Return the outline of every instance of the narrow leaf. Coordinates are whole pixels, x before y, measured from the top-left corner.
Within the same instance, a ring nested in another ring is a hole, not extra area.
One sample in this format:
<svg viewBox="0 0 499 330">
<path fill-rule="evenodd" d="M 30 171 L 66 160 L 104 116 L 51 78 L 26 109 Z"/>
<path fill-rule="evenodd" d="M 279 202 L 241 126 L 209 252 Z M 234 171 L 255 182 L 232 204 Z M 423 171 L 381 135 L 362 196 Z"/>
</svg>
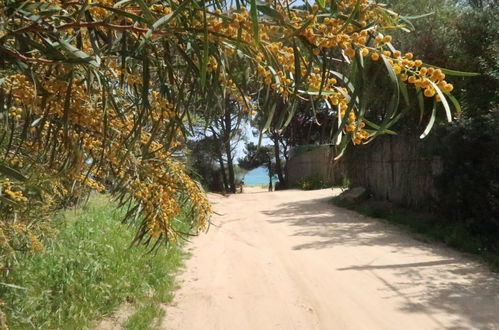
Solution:
<svg viewBox="0 0 499 330">
<path fill-rule="evenodd" d="M 432 112 L 429 123 L 428 124 L 422 135 L 421 134 L 420 139 L 423 139 L 428 135 L 432 128 L 435 122 L 436 116 L 436 112 L 437 102 L 434 102 L 434 106 L 433 107 Z"/>
<path fill-rule="evenodd" d="M 251 4 L 250 11 L 251 19 L 253 27 L 254 38 L 257 43 L 259 43 L 259 33 L 258 20 L 257 9 L 256 0 L 250 0 L 250 6 Z"/>
<path fill-rule="evenodd" d="M 452 116 L 450 108 L 445 96 L 441 90 L 433 81 L 429 80 L 430 83 L 435 89 L 440 98 L 446 112 L 448 122 L 452 122 Z"/>
<path fill-rule="evenodd" d="M 0 162 L 0 173 L 12 179 L 18 180 L 21 181 L 26 181 L 27 179 L 23 174 L 16 170 L 4 164 L 1 164 Z"/>
</svg>

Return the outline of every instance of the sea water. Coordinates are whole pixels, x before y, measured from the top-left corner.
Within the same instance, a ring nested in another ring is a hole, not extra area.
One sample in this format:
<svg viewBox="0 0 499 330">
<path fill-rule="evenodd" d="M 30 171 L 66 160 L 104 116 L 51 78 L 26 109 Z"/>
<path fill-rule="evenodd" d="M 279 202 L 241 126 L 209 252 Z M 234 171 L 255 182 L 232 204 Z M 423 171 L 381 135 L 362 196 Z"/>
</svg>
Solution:
<svg viewBox="0 0 499 330">
<path fill-rule="evenodd" d="M 257 184 L 268 184 L 269 182 L 268 171 L 266 167 L 260 167 L 255 169 L 254 169 L 246 173 L 243 178 L 244 184 L 254 185 Z M 277 178 L 275 175 L 273 179 L 274 184 L 277 180 Z"/>
</svg>

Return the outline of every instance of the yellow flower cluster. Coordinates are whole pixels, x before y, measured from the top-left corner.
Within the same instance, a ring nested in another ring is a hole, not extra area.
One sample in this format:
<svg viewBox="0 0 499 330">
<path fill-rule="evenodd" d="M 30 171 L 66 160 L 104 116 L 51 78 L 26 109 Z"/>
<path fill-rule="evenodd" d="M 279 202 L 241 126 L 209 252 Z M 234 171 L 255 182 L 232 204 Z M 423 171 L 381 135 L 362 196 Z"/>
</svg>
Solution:
<svg viewBox="0 0 499 330">
<path fill-rule="evenodd" d="M 10 107 L 9 116 L 13 117 L 14 118 L 20 119 L 22 117 L 21 112 L 22 114 L 23 110 L 21 107 L 17 107 L 14 106 Z"/>
<path fill-rule="evenodd" d="M 370 135 L 367 131 L 363 129 L 365 127 L 365 123 L 361 121 L 358 121 L 356 117 L 355 112 L 351 111 L 348 116 L 348 118 L 345 129 L 348 132 L 352 133 L 353 139 L 352 137 L 352 142 L 355 144 L 361 144 L 362 142 L 370 137 Z M 347 112 L 345 110 L 341 110 L 341 114 L 343 118 Z"/>
<path fill-rule="evenodd" d="M 133 144 L 128 147 L 132 152 L 123 149 L 135 123 L 133 116 L 118 113 L 113 107 L 103 111 L 100 94 L 93 95 L 83 79 L 74 76 L 71 80 L 62 80 L 60 75 L 47 74 L 57 68 L 59 74 L 67 72 L 67 67 L 58 65 L 39 67 L 40 72 L 46 74 L 47 78 L 41 82 L 46 92 L 44 96 L 33 94 L 33 85 L 22 75 L 9 76 L 2 88 L 13 91 L 13 103 L 17 105 L 31 104 L 31 113 L 51 120 L 41 125 L 32 127 L 30 131 L 33 142 L 27 140 L 24 147 L 28 153 L 44 154 L 44 141 L 52 136 L 59 143 L 60 155 L 64 155 L 64 150 L 73 150 L 73 155 L 68 172 L 70 178 L 93 190 L 102 191 L 106 190 L 106 182 L 111 174 L 119 178 L 135 177 L 132 183 L 126 187 L 138 202 L 142 204 L 141 213 L 147 221 L 150 234 L 155 237 L 164 234 L 172 238 L 176 236 L 171 221 L 180 211 L 179 200 L 185 198 L 189 200 L 198 216 L 197 222 L 192 226 L 201 228 L 205 227 L 211 210 L 203 191 L 184 172 L 184 168 L 168 154 L 164 152 L 164 146 L 154 140 L 152 132 L 168 132 L 176 115 L 175 106 L 156 90 L 150 92 L 148 113 L 154 126 L 142 131 L 136 145 L 149 146 L 138 154 Z M 15 200 L 28 200 L 20 191 L 13 191 L 7 180 L 2 193 Z M 178 146 L 182 137 L 177 127 L 173 132 L 170 147 Z M 57 173 L 56 167 L 69 163 L 63 158 L 54 158 L 53 174 Z M 66 131 L 53 123 L 66 119 L 72 128 Z M 106 163 L 101 163 L 98 170 L 93 167 L 93 161 L 101 158 L 104 154 Z M 120 108 L 129 108 L 131 104 L 121 101 Z M 63 195 L 69 193 L 63 186 L 57 190 Z M 134 72 L 134 76 L 141 77 L 141 72 Z M 123 91 L 118 88 L 117 93 L 124 95 Z M 104 122 L 108 124 L 108 130 L 104 129 Z M 69 108 L 67 101 L 69 92 L 70 97 Z M 231 87 L 236 91 L 236 86 L 231 83 Z M 109 66 L 117 67 L 115 62 Z"/>
<path fill-rule="evenodd" d="M 170 120 L 175 117 L 175 110 L 174 106 L 157 91 L 153 91 L 150 93 L 151 103 L 150 101 L 151 110 L 151 114 L 153 121 L 165 121 Z"/>
<path fill-rule="evenodd" d="M 45 2 L 57 5 L 60 10 L 45 17 L 43 26 L 15 17 L 6 17 L 1 46 L 9 67 L 1 84 L 2 94 L 10 97 L 5 109 L 13 120 L 15 143 L 8 153 L 11 160 L 20 155 L 20 164 L 36 161 L 40 178 L 62 176 L 55 184 L 53 196 L 60 199 L 74 192 L 73 185 L 102 191 L 111 188 L 124 192 L 135 199 L 151 236 L 158 237 L 162 234 L 175 238 L 175 229 L 172 220 L 179 214 L 183 201 L 188 200 L 198 217 L 197 226 L 206 226 L 211 209 L 200 187 L 187 176 L 180 161 L 175 160 L 172 151 L 180 146 L 191 109 L 191 95 L 208 95 L 206 87 L 215 83 L 220 94 L 205 96 L 214 98 L 227 97 L 247 113 L 258 109 L 260 90 L 267 90 L 282 100 L 298 99 L 328 103 L 331 115 L 345 121 L 344 131 L 354 144 L 361 144 L 372 136 L 352 97 L 354 93 L 342 70 L 356 59 L 386 60 L 401 80 L 424 90 L 424 96 L 438 98 L 436 87 L 449 94 L 453 89 L 440 69 L 425 65 L 410 53 L 403 54 L 391 46 L 392 36 L 382 35 L 396 23 L 387 22 L 387 10 L 371 0 L 343 0 L 334 2 L 338 9 L 333 16 L 317 4 L 309 8 L 290 8 L 284 0 L 275 2 L 259 15 L 256 27 L 247 8 L 221 10 L 177 1 L 122 1 L 102 0 L 62 2 L 53 0 Z M 54 43 L 52 52 L 42 53 L 39 48 L 27 45 L 29 51 L 15 48 L 16 32 L 44 46 L 47 25 L 55 39 L 61 36 L 64 42 Z M 18 62 L 29 65 L 30 75 L 20 74 L 16 67 Z M 22 198 L 19 188 L 4 195 L 11 199 Z M 200 65 L 207 59 L 205 73 Z"/>
<path fill-rule="evenodd" d="M 208 218 L 211 213 L 211 207 L 201 189 L 189 176 L 185 174 L 183 164 L 173 159 L 171 155 L 161 152 L 157 152 L 154 159 L 142 161 L 141 170 L 138 177 L 132 181 L 131 186 L 134 196 L 139 202 L 142 208 L 142 214 L 146 216 L 148 233 L 153 237 L 163 234 L 174 240 L 179 234 L 175 229 L 171 222 L 180 212 L 179 200 L 181 199 L 183 194 L 188 198 L 198 216 L 197 220 L 199 229 L 203 230 L 207 225 Z"/>
<path fill-rule="evenodd" d="M 172 13 L 172 11 L 171 7 L 164 6 L 163 4 L 154 4 L 148 8 L 158 14 L 167 15 Z"/>
<path fill-rule="evenodd" d="M 28 199 L 24 195 L 22 191 L 23 190 L 18 190 L 14 187 L 14 183 L 8 178 L 4 178 L 4 179 L 0 181 L 0 189 L 1 195 L 3 195 L 14 201 L 21 202 L 26 202 Z"/>
<path fill-rule="evenodd" d="M 454 89 L 453 85 L 445 81 L 446 76 L 441 69 L 425 66 L 421 60 L 415 59 L 413 53 L 407 53 L 403 55 L 401 51 L 394 49 L 391 45 L 392 37 L 389 35 L 384 36 L 380 34 L 375 37 L 376 46 L 374 51 L 371 55 L 372 61 L 378 61 L 383 55 L 391 65 L 395 73 L 400 76 L 401 80 L 414 85 L 419 88 L 424 89 L 424 95 L 427 97 L 435 97 L 436 101 L 440 101 L 440 96 L 436 95 L 435 87 L 437 86 L 445 93 L 450 93 Z"/>
<path fill-rule="evenodd" d="M 105 8 L 99 7 L 95 5 L 100 5 L 104 6 L 111 7 L 113 6 L 114 2 L 113 0 L 88 0 L 88 2 L 91 6 L 89 10 L 92 16 L 96 19 L 101 19 L 107 16 L 108 12 Z"/>
</svg>

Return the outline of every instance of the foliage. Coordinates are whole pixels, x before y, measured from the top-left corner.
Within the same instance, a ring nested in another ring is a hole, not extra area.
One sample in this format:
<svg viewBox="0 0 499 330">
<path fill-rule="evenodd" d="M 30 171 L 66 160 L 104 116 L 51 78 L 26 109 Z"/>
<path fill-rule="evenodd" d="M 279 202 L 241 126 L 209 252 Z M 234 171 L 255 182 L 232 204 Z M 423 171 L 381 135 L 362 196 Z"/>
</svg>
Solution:
<svg viewBox="0 0 499 330">
<path fill-rule="evenodd" d="M 476 72 L 480 75 L 453 79 L 455 89 L 454 94 L 461 104 L 460 110 L 452 115 L 458 119 L 461 113 L 465 113 L 469 116 L 486 113 L 498 101 L 499 62 L 497 57 L 499 53 L 499 26 L 497 1 L 465 1 L 443 0 L 439 1 L 427 0 L 414 1 L 410 0 L 387 0 L 390 9 L 415 18 L 410 21 L 400 20 L 406 27 L 391 32 L 401 50 L 417 49 L 418 53 L 423 61 L 444 67 L 451 67 L 456 70 Z M 318 144 L 329 144 L 330 131 L 335 122 L 323 107 L 312 108 L 304 104 L 298 110 L 283 133 L 286 139 L 291 145 Z M 434 114 L 420 112 L 419 102 L 410 102 L 410 111 L 404 110 L 407 105 L 405 101 L 398 105 L 406 120 L 400 120 L 392 125 L 394 131 L 408 133 L 415 136 L 419 136 L 433 116 L 436 123 L 446 120 L 446 114 L 437 108 Z M 380 76 L 368 86 L 366 92 L 369 96 L 369 109 L 366 113 L 366 119 L 376 121 L 386 113 L 393 93 L 387 87 L 391 83 L 388 77 Z M 428 99 L 423 102 L 426 107 L 432 107 Z M 374 75 L 376 71 L 370 70 L 369 74 Z M 414 30 L 408 34 L 406 28 Z M 417 100 L 417 96 L 412 98 Z"/>
<path fill-rule="evenodd" d="M 172 297 L 171 292 L 174 288 L 174 275 L 185 255 L 180 249 L 179 244 L 171 244 L 168 249 L 162 249 L 150 254 L 147 248 L 135 247 L 123 252 L 123 247 L 129 244 L 134 235 L 134 230 L 118 223 L 126 210 L 115 210 L 116 203 L 110 203 L 107 195 L 93 195 L 87 205 L 82 209 L 63 212 L 57 221 L 61 230 L 57 237 L 47 243 L 44 251 L 30 256 L 18 254 L 18 263 L 8 276 L 2 276 L 0 287 L 0 296 L 5 300 L 9 326 L 14 329 L 50 329 L 54 328 L 75 329 L 88 328 L 93 320 L 113 312 L 125 301 L 133 301 L 140 311 L 140 306 L 169 301 Z M 184 229 L 188 228 L 188 218 L 183 216 L 178 219 Z"/>
<path fill-rule="evenodd" d="M 239 167 L 249 171 L 262 166 L 267 165 L 272 163 L 273 155 L 273 151 L 271 146 L 259 146 L 251 142 L 245 145 L 245 157 L 238 159 Z"/>
<path fill-rule="evenodd" d="M 496 1 L 459 1 L 449 0 L 437 1 L 425 0 L 419 1 L 397 0 L 388 2 L 392 4 L 395 11 L 403 9 L 408 15 L 431 14 L 411 22 L 415 27 L 415 32 L 410 34 L 399 31 L 394 33 L 402 48 L 413 48 L 420 49 L 423 60 L 444 67 L 451 65 L 455 69 L 481 73 L 477 76 L 455 79 L 455 94 L 460 100 L 462 104 L 462 110 L 469 116 L 487 113 L 491 106 L 497 103 L 499 76 L 499 21 L 497 20 L 499 7 Z"/>
<path fill-rule="evenodd" d="M 196 179 L 209 191 L 224 191 L 225 188 L 223 184 L 220 162 L 224 162 L 221 158 L 221 146 L 214 136 L 209 136 L 196 140 L 190 140 L 186 142 L 187 152 L 187 166 L 188 172 L 192 177 Z"/>
<path fill-rule="evenodd" d="M 179 234 L 174 227 L 174 220 L 186 202 L 197 216 L 190 225 L 205 229 L 211 209 L 201 189 L 185 172 L 184 166 L 174 153 L 190 132 L 193 118 L 201 112 L 205 118 L 214 118 L 223 112 L 223 102 L 237 103 L 241 112 L 261 111 L 269 124 L 276 115 L 275 104 L 285 104 L 274 125 L 276 129 L 286 126 L 300 102 L 308 101 L 313 112 L 318 106 L 327 108 L 336 125 L 331 125 L 331 139 L 342 151 L 350 141 L 356 144 L 367 142 L 388 130 L 399 118 L 398 100 L 407 101 L 407 88 L 416 91 L 442 106 L 449 120 L 452 116 L 448 102 L 453 86 L 445 81 L 447 71 L 424 64 L 411 53 L 403 53 L 395 49 L 390 34 L 405 19 L 375 2 L 365 0 L 319 1 L 312 6 L 290 7 L 287 2 L 272 1 L 269 5 L 256 5 L 256 1 L 232 3 L 218 0 L 212 2 L 132 0 L 114 2 L 110 0 L 61 2 L 57 0 L 43 2 L 7 0 L 0 5 L 0 60 L 1 161 L 8 170 L 2 172 L 2 186 L 7 176 L 14 180 L 11 188 L 2 193 L 2 221 L 9 222 L 36 203 L 46 204 L 45 199 L 30 194 L 27 181 L 51 197 L 54 186 L 64 183 L 68 188 L 62 194 L 63 198 L 76 192 L 73 188 L 81 184 L 97 190 L 109 190 L 127 209 L 125 220 L 136 224 L 138 231 L 135 241 L 147 244 L 176 239 Z M 390 79 L 393 97 L 385 114 L 376 117 L 376 123 L 364 119 L 370 110 L 364 88 L 377 79 L 371 72 L 372 68 Z M 14 168 L 29 180 L 12 175 Z M 22 223 L 32 223 L 29 214 Z"/>
<path fill-rule="evenodd" d="M 226 170 L 229 164 L 233 167 L 234 179 L 234 186 L 241 182 L 242 178 L 248 170 L 242 168 L 227 161 L 227 156 L 224 157 L 224 142 L 212 135 L 198 140 L 191 140 L 187 142 L 187 168 L 190 175 L 201 183 L 206 190 L 217 192 L 229 192 L 228 181 Z M 231 150 L 231 158 L 234 151 Z M 233 147 L 231 142 L 231 149 Z"/>
<path fill-rule="evenodd" d="M 440 142 L 434 145 L 433 152 L 441 157 L 443 165 L 442 173 L 436 178 L 436 186 L 438 191 L 440 211 L 455 223 L 460 223 L 465 226 L 467 230 L 479 236 L 486 248 L 493 250 L 499 250 L 499 242 L 497 238 L 499 234 L 499 109 L 495 109 L 488 114 L 469 118 L 465 118 L 448 127 L 441 127 L 434 138 Z"/>
</svg>

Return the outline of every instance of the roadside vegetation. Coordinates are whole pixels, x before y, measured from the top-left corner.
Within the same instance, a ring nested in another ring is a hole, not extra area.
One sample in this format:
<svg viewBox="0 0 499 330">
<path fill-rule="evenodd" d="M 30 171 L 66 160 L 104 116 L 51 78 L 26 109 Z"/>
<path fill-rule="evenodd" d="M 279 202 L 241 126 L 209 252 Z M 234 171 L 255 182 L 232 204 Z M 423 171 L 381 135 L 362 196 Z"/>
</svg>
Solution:
<svg viewBox="0 0 499 330">
<path fill-rule="evenodd" d="M 55 237 L 47 242 L 43 251 L 28 256 L 20 254 L 16 255 L 19 262 L 8 274 L 2 276 L 0 286 L 0 295 L 4 301 L 8 324 L 11 329 L 84 329 L 96 324 L 100 318 L 113 314 L 124 304 L 129 304 L 134 312 L 125 323 L 126 329 L 149 329 L 164 313 L 160 305 L 171 300 L 175 284 L 174 278 L 187 254 L 182 251 L 180 243 L 170 243 L 167 247 L 152 252 L 143 246 L 130 246 L 136 232 L 129 226 L 120 223 L 124 213 L 124 209 L 116 209 L 116 203 L 112 203 L 107 195 L 93 194 L 83 207 L 60 212 L 52 224 L 61 230 Z M 183 214 L 178 221 L 184 221 L 187 217 Z"/>
</svg>

